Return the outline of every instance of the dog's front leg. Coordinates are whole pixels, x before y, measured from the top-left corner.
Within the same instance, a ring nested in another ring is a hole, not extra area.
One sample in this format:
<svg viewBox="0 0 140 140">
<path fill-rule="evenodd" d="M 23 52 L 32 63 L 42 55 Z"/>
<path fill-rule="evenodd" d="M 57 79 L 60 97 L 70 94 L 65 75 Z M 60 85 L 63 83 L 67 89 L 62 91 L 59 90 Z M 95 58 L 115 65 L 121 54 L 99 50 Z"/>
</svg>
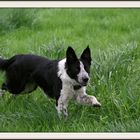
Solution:
<svg viewBox="0 0 140 140">
<path fill-rule="evenodd" d="M 86 88 L 82 88 L 78 90 L 77 89 L 75 96 L 77 102 L 84 105 L 88 105 L 92 106 L 99 107 L 101 106 L 100 102 L 98 102 L 95 96 L 87 95 L 85 89 Z"/>
<path fill-rule="evenodd" d="M 62 112 L 63 113 L 65 118 L 69 117 L 68 116 L 68 110 L 67 112 L 68 102 L 70 98 L 67 93 L 63 92 L 61 92 L 61 94 L 58 100 L 57 99 L 57 104 L 56 108 L 58 113 L 58 115 L 61 119 Z"/>
<path fill-rule="evenodd" d="M 62 96 L 60 96 L 57 102 L 58 105 L 56 107 L 58 114 L 59 118 L 61 118 L 62 112 L 67 119 L 68 114 L 67 109 L 67 105 L 65 101 L 64 101 Z"/>
</svg>

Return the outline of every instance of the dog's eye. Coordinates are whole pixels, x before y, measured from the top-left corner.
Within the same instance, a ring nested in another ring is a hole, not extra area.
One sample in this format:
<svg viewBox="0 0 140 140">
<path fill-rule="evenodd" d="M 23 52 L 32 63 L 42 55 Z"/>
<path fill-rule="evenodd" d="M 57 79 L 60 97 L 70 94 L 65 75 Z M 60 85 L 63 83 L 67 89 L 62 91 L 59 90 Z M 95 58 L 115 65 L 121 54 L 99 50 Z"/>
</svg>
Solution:
<svg viewBox="0 0 140 140">
<path fill-rule="evenodd" d="M 79 73 L 80 69 L 80 67 L 76 67 L 75 69 L 76 73 Z"/>
</svg>

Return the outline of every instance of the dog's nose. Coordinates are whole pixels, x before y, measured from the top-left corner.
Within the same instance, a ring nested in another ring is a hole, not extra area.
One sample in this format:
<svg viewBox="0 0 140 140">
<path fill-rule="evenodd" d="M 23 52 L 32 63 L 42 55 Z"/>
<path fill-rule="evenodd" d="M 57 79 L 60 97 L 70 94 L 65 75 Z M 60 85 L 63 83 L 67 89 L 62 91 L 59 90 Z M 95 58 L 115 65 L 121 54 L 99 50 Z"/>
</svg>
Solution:
<svg viewBox="0 0 140 140">
<path fill-rule="evenodd" d="M 89 79 L 88 77 L 84 77 L 83 80 L 83 82 L 87 83 Z"/>
</svg>

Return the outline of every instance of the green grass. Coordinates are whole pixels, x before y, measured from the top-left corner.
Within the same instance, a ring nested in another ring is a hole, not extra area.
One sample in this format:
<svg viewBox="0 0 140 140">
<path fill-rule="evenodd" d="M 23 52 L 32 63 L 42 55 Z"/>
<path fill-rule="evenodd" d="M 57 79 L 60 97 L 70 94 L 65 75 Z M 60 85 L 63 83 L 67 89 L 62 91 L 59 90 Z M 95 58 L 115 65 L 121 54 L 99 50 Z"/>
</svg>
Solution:
<svg viewBox="0 0 140 140">
<path fill-rule="evenodd" d="M 8 58 L 18 53 L 30 53 L 45 56 L 54 59 L 61 59 L 65 57 L 65 52 L 68 46 L 72 46 L 76 51 L 77 55 L 80 55 L 84 48 L 89 45 L 92 51 L 91 80 L 87 88 L 87 93 L 96 96 L 98 100 L 102 103 L 102 107 L 98 108 L 83 106 L 71 101 L 68 108 L 69 112 L 69 116 L 67 121 L 59 120 L 55 107 L 55 101 L 46 97 L 42 91 L 38 89 L 29 95 L 21 95 L 13 99 L 9 93 L 7 92 L 4 97 L 0 97 L 0 131 L 3 132 L 139 132 L 140 130 L 140 30 L 139 26 L 140 20 L 140 9 L 0 9 L 0 55 L 5 58 Z M 4 79 L 4 73 L 1 71 L 0 78 L 0 84 Z"/>
</svg>

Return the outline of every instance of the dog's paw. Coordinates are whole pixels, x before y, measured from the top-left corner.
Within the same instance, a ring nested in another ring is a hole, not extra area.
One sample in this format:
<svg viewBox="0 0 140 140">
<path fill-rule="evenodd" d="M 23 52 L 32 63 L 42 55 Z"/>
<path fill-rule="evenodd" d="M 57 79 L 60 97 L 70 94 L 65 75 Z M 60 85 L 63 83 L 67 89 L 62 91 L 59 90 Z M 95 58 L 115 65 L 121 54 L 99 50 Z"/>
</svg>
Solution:
<svg viewBox="0 0 140 140">
<path fill-rule="evenodd" d="M 96 97 L 92 96 L 92 105 L 95 107 L 101 107 L 101 103 L 97 101 Z"/>
<path fill-rule="evenodd" d="M 99 103 L 93 104 L 94 107 L 101 107 L 101 103 L 97 102 Z"/>
</svg>

